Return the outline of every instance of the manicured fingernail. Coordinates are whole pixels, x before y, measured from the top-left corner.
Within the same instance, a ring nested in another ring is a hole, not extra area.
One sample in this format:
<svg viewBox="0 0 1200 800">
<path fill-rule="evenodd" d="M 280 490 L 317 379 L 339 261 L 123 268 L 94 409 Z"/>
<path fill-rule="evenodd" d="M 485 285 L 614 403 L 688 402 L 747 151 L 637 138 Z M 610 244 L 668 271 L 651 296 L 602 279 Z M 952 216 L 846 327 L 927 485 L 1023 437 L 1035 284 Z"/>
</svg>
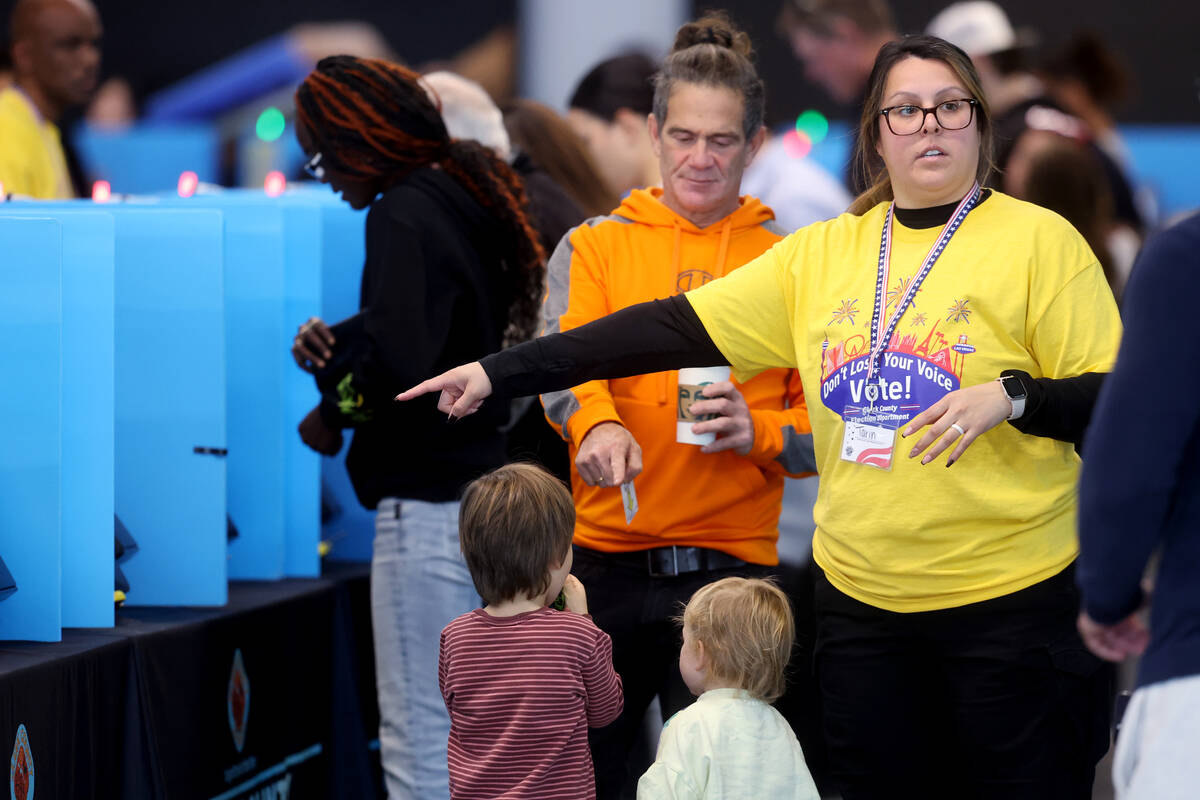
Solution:
<svg viewBox="0 0 1200 800">
<path fill-rule="evenodd" d="M 911 433 L 911 429 L 907 428 L 906 428 L 902 430 L 902 436 L 905 437 L 909 436 Z"/>
<path fill-rule="evenodd" d="M 948 468 L 955 462 L 952 460 L 948 460 L 945 466 Z"/>
<path fill-rule="evenodd" d="M 457 421 L 457 418 L 452 414 L 454 413 L 449 413 L 447 416 L 447 422 L 448 424 Z"/>
<path fill-rule="evenodd" d="M 922 465 L 926 465 L 930 462 L 931 458 L 930 456 L 926 456 L 926 457 L 922 459 L 921 463 Z"/>
</svg>

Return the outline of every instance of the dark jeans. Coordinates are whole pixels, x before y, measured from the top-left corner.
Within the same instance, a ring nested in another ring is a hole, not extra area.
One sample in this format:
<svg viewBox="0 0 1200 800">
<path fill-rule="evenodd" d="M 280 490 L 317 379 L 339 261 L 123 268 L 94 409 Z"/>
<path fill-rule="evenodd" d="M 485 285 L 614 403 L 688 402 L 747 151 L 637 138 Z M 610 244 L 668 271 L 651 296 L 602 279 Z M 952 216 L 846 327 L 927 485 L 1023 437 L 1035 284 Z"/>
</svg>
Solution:
<svg viewBox="0 0 1200 800">
<path fill-rule="evenodd" d="M 815 574 L 815 600 L 818 621 L 816 663 L 831 772 L 845 800 L 865 798 L 1001 798 L 1079 800 L 1090 798 L 1095 765 L 1108 749 L 1112 669 L 1087 652 L 1074 627 L 1079 605 L 1071 567 L 1048 580 L 1006 596 L 953 609 L 912 613 L 889 612 L 858 602 L 833 587 L 820 569 Z"/>
<path fill-rule="evenodd" d="M 632 752 L 642 730 L 646 710 L 655 696 L 659 696 L 664 720 L 694 700 L 679 674 L 678 665 L 681 632 L 675 620 L 694 591 L 711 582 L 730 576 L 763 577 L 774 571 L 771 567 L 749 564 L 739 568 L 700 571 L 674 576 L 649 576 L 644 553 L 608 554 L 575 546 L 572 572 L 585 586 L 589 611 L 596 624 L 612 638 L 614 668 L 623 680 L 624 710 L 615 722 L 606 727 L 590 730 L 589 741 L 595 768 L 598 800 L 632 797 L 638 779 L 653 761 L 654 753 Z"/>
</svg>

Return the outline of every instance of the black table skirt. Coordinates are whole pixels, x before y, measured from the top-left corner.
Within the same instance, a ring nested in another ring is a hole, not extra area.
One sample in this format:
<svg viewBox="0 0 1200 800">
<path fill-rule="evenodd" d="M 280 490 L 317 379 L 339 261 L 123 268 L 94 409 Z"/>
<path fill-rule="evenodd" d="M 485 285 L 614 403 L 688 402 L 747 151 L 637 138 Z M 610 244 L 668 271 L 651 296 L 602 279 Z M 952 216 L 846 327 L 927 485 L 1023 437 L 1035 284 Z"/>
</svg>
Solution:
<svg viewBox="0 0 1200 800">
<path fill-rule="evenodd" d="M 369 571 L 366 565 L 327 564 L 322 578 L 231 582 L 228 605 L 218 608 L 122 608 L 115 629 L 67 629 L 61 643 L 0 643 L 0 747 L 15 747 L 20 726 L 24 726 L 37 798 L 188 798 L 230 800 L 255 797 L 381 797 L 378 756 L 372 747 L 378 725 L 369 614 Z"/>
</svg>

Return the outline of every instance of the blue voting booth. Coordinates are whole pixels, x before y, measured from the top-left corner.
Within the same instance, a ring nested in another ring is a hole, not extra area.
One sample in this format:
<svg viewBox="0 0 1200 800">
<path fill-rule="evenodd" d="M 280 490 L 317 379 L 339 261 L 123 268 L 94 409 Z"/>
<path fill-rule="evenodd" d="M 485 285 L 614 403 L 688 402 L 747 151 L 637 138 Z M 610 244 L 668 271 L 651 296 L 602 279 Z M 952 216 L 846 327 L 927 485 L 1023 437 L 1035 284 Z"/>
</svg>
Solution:
<svg viewBox="0 0 1200 800">
<path fill-rule="evenodd" d="M 114 227 L 112 215 L 80 207 L 76 210 L 42 208 L 35 212 L 56 222 L 59 232 L 57 247 L 61 318 L 56 341 L 61 368 L 58 420 L 61 464 L 60 503 L 61 547 L 58 579 L 61 583 L 61 626 L 112 626 L 113 610 L 114 408 Z M 23 218 L 9 216 L 7 223 L 20 224 Z M 9 207 L 6 214 L 22 213 L 21 207 Z M 39 577 L 26 576 L 28 580 L 42 587 Z M 20 240 L 4 237 L 5 244 Z M 49 241 L 41 244 L 50 253 Z"/>
<path fill-rule="evenodd" d="M 191 124 L 139 125 L 113 131 L 80 125 L 74 133 L 73 141 L 92 176 L 109 181 L 114 192 L 136 194 L 159 192 L 174 188 L 182 171 L 195 172 L 200 182 L 216 183 L 219 172 L 220 134 L 213 126 Z"/>
<path fill-rule="evenodd" d="M 222 219 L 216 212 L 74 202 L 0 205 L 3 215 L 40 214 L 54 218 L 63 231 L 63 435 L 72 464 L 63 475 L 63 523 L 88 518 L 64 532 L 63 541 L 71 544 L 72 555 L 62 557 L 62 574 L 73 579 L 64 585 L 64 625 L 112 624 L 113 580 L 113 513 L 120 517 L 139 545 L 139 553 L 122 567 L 134 587 L 129 604 L 221 605 L 226 597 L 224 522 L 225 452 Z M 103 270 L 105 252 L 112 255 L 108 271 Z"/>
<path fill-rule="evenodd" d="M 364 232 L 365 212 L 355 212 L 329 191 L 319 191 L 322 200 L 322 290 L 321 317 L 332 324 L 359 312 L 359 295 L 365 252 Z M 331 547 L 329 559 L 345 561 L 367 561 L 371 559 L 374 530 L 374 513 L 360 505 L 346 471 L 345 460 L 354 432 L 347 430 L 342 451 L 335 457 L 321 459 L 321 484 L 323 515 L 322 536 Z"/>
<path fill-rule="evenodd" d="M 60 640 L 62 615 L 61 583 L 62 393 L 61 307 L 62 227 L 56 220 L 45 218 L 0 218 L 0 242 L 4 243 L 5 257 L 0 259 L 0 277 L 6 289 L 0 293 L 0 318 L 4 318 L 9 345 L 2 360 L 7 386 L 0 394 L 0 412 L 6 421 L 10 438 L 0 451 L 0 549 L 17 589 L 0 603 L 0 639 Z"/>
<path fill-rule="evenodd" d="M 316 314 L 333 321 L 356 312 L 365 220 L 326 191 L 299 190 L 277 199 L 246 190 L 192 198 L 158 197 L 104 205 L 84 201 L 0 204 L 7 284 L 16 288 L 5 297 L 21 347 L 12 374 L 30 391 L 5 393 L 11 419 L 19 419 L 22 444 L 5 455 L 4 516 L 0 518 L 0 553 L 19 588 L 0 603 L 0 639 L 58 639 L 61 628 L 113 625 L 114 512 L 137 542 L 137 553 L 120 566 L 131 585 L 128 605 L 222 605 L 230 578 L 272 579 L 320 574 L 318 544 L 323 536 L 331 542 L 331 559 L 369 560 L 374 516 L 357 504 L 340 459 L 323 459 L 303 445 L 295 428 L 319 398 L 311 377 L 294 365 L 289 348 L 297 326 Z M 226 542 L 226 513 L 240 534 Z"/>
<path fill-rule="evenodd" d="M 298 423 L 319 398 L 311 378 L 298 369 L 289 352 L 296 325 L 319 312 L 321 239 L 320 212 L 315 203 L 288 198 L 272 199 L 259 192 L 241 191 L 169 201 L 168 208 L 209 209 L 222 213 L 224 223 L 224 307 L 226 402 L 228 433 L 228 513 L 239 534 L 229 545 L 229 577 L 248 579 L 278 579 L 285 576 L 308 577 L 319 574 L 319 456 L 302 444 L 296 431 Z"/>
<path fill-rule="evenodd" d="M 58 222 L 60 234 L 61 323 L 58 334 L 62 376 L 60 396 L 61 478 L 61 624 L 70 628 L 113 625 L 113 548 L 112 533 L 114 506 L 114 225 L 112 215 L 79 204 L 75 209 L 42 207 L 35 213 Z M 0 208 L 6 214 L 23 213 L 20 206 Z"/>
<path fill-rule="evenodd" d="M 225 505 L 226 455 L 223 218 L 217 211 L 113 206 L 116 233 L 115 328 L 116 511 L 141 548 L 123 567 L 132 587 L 128 600 L 131 605 L 222 605 L 226 599 Z"/>
<path fill-rule="evenodd" d="M 115 226 L 112 215 L 93 210 L 55 212 L 62 229 L 62 355 L 63 359 L 62 416 L 63 485 L 62 588 L 64 627 L 97 627 L 113 625 L 112 582 L 114 553 L 111 532 L 114 509 L 114 468 Z"/>
</svg>

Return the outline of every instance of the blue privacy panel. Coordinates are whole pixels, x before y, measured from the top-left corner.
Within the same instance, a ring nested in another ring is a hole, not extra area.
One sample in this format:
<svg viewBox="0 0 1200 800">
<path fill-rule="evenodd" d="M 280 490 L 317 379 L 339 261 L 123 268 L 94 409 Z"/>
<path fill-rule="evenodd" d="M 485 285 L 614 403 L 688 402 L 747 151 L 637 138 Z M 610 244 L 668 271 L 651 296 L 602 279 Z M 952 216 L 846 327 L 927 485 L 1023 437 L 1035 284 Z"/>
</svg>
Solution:
<svg viewBox="0 0 1200 800">
<path fill-rule="evenodd" d="M 0 414 L 6 422 L 7 440 L 0 450 L 0 552 L 18 588 L 0 603 L 0 639 L 55 641 L 61 640 L 61 368 L 61 225 L 52 219 L 0 218 L 0 286 L 0 320 L 8 346 L 0 360 L 5 390 L 0 391 Z"/>
<path fill-rule="evenodd" d="M 285 573 L 290 576 L 316 576 L 321 572 L 317 545 L 321 537 L 320 482 L 322 457 L 301 442 L 297 429 L 300 421 L 320 400 L 311 376 L 299 369 L 287 350 L 298 326 L 310 317 L 321 313 L 321 276 L 323 232 L 321 207 L 310 198 L 287 198 L 285 202 L 285 283 L 283 351 L 286 362 L 284 373 L 285 418 L 284 424 L 285 510 L 286 547 L 285 552 Z"/>
<path fill-rule="evenodd" d="M 113 625 L 114 401 L 114 223 L 112 214 L 96 210 L 64 210 L 63 204 L 53 204 L 37 210 L 61 223 L 62 243 L 62 610 L 64 627 L 104 627 Z M 82 204 L 71 204 L 80 209 L 88 208 Z"/>
<path fill-rule="evenodd" d="M 139 552 L 121 567 L 132 585 L 127 602 L 132 605 L 223 605 L 226 601 L 226 466 L 223 454 L 226 448 L 224 358 L 222 216 L 217 211 L 112 206 L 116 224 L 116 319 L 115 332 L 116 422 L 116 511 L 139 544 Z"/>
<path fill-rule="evenodd" d="M 113 625 L 114 410 L 113 406 L 114 312 L 114 222 L 111 214 L 82 203 L 60 204 L 0 204 L 0 214 L 39 214 L 56 220 L 61 224 L 62 248 L 62 621 L 63 627 L 104 627 Z"/>
<path fill-rule="evenodd" d="M 185 171 L 195 171 L 200 181 L 212 183 L 217 181 L 219 173 L 220 140 L 215 125 L 137 125 L 117 131 L 108 131 L 80 126 L 73 139 L 88 173 L 97 179 L 109 180 L 114 193 L 139 194 L 176 189 L 180 174 Z"/>
<path fill-rule="evenodd" d="M 1200 132 L 1200 125 L 1131 125 L 1121 127 L 1120 132 L 1125 139 L 1133 167 L 1135 182 L 1152 192 L 1158 205 L 1160 221 L 1165 222 L 1180 213 L 1200 208 Z"/>
<path fill-rule="evenodd" d="M 360 283 L 365 254 L 364 243 L 365 212 L 355 212 L 330 191 L 322 192 L 323 233 L 321 286 L 322 290 L 321 316 L 331 324 L 358 313 Z M 345 468 L 345 457 L 352 439 L 352 431 L 346 430 L 346 445 L 337 457 L 322 459 L 323 537 L 331 546 L 329 559 L 345 561 L 370 561 L 374 529 L 374 513 L 363 508 L 356 498 Z"/>
<path fill-rule="evenodd" d="M 79 211 L 54 214 L 62 226 L 63 478 L 63 560 L 63 627 L 98 627 L 114 625 L 113 583 L 114 443 L 114 221 L 111 213 Z"/>
<path fill-rule="evenodd" d="M 229 544 L 228 576 L 239 579 L 278 579 L 284 576 L 285 536 L 284 502 L 283 385 L 288 336 L 284 333 L 284 214 L 280 205 L 259 192 L 256 197 L 234 192 L 177 202 L 178 207 L 218 209 L 224 216 L 224 299 L 226 423 L 228 447 L 226 496 L 228 513 L 241 535 Z"/>
<path fill-rule="evenodd" d="M 311 198 L 269 198 L 260 191 L 235 191 L 170 203 L 174 207 L 209 207 L 223 211 L 225 219 L 225 321 L 227 341 L 228 499 L 229 512 L 241 535 L 229 545 L 231 578 L 262 579 L 319 575 L 319 456 L 301 443 L 297 430 L 298 422 L 319 399 L 311 377 L 299 369 L 289 353 L 296 327 L 319 311 L 321 240 L 320 205 Z"/>
</svg>

